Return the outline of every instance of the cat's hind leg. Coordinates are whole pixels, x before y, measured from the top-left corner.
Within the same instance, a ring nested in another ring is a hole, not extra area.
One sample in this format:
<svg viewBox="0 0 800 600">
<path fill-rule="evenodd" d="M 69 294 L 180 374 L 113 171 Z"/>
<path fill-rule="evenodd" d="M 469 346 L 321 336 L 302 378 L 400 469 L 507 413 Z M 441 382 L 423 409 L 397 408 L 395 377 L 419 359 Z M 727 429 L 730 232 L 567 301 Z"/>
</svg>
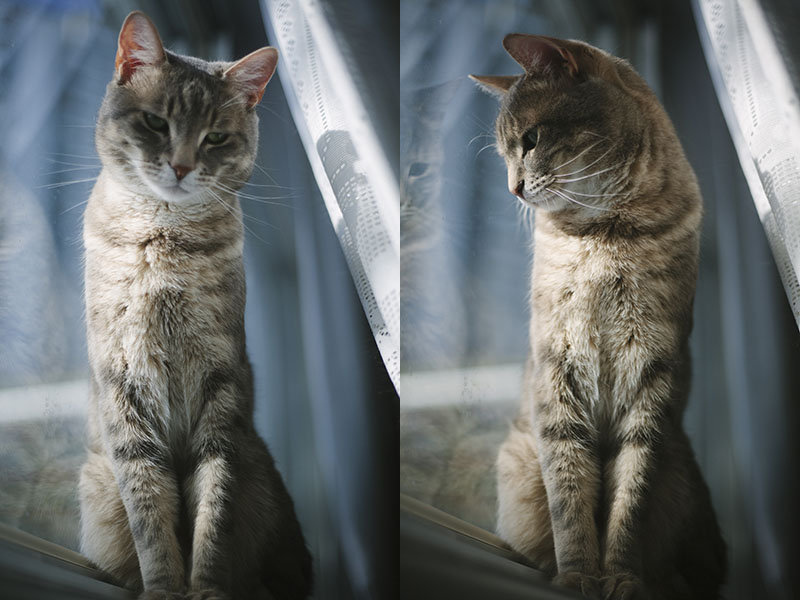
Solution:
<svg viewBox="0 0 800 600">
<path fill-rule="evenodd" d="M 81 469 L 79 484 L 79 492 L 81 511 L 81 552 L 96 565 L 119 581 L 124 586 L 133 590 L 142 590 L 142 582 L 138 559 L 125 508 L 109 461 L 106 457 L 90 451 L 86 462 Z"/>
<path fill-rule="evenodd" d="M 501 447 L 497 459 L 498 515 L 497 531 L 500 536 L 516 550 L 549 576 L 554 576 L 557 570 L 550 513 L 540 465 L 528 419 L 521 416 L 513 424 L 509 435 Z"/>
</svg>

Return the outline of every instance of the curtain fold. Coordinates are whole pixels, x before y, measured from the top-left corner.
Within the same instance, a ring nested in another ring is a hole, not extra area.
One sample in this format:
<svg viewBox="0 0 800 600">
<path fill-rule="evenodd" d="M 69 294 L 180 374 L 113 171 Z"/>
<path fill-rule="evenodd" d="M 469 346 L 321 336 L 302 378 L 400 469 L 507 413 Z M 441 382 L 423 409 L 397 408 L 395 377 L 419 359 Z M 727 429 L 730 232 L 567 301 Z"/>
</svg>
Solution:
<svg viewBox="0 0 800 600">
<path fill-rule="evenodd" d="M 348 40 L 334 29 L 322 3 L 309 0 L 264 0 L 265 20 L 270 38 L 282 54 L 278 67 L 290 108 L 332 223 L 339 239 L 360 298 L 387 369 L 395 387 L 399 389 L 400 300 L 399 277 L 399 188 L 372 116 L 367 112 L 353 62 L 347 60 L 344 48 Z"/>
<path fill-rule="evenodd" d="M 800 207 L 800 110 L 796 88 L 792 78 L 793 65 L 787 64 L 800 59 L 785 50 L 771 28 L 761 4 L 756 0 L 738 0 L 722 3 L 711 0 L 693 0 L 700 37 L 715 89 L 760 219 L 762 223 L 796 320 L 800 324 Z M 772 17 L 780 17 L 780 13 L 773 12 Z"/>
</svg>

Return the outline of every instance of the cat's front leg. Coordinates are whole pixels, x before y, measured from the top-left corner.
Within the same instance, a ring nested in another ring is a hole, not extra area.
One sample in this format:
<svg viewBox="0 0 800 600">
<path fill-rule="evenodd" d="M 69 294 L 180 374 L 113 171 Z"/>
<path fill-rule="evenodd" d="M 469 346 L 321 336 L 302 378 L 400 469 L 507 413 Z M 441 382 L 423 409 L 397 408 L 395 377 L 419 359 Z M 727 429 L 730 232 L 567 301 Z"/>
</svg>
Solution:
<svg viewBox="0 0 800 600">
<path fill-rule="evenodd" d="M 169 452 L 158 433 L 157 400 L 151 384 L 124 374 L 119 376 L 109 375 L 104 382 L 106 401 L 110 403 L 110 410 L 104 411 L 104 422 L 106 446 L 114 474 L 127 515 L 137 554 L 144 588 L 143 599 L 169 598 L 173 592 L 181 592 L 184 587 L 184 564 L 177 537 L 179 494 L 176 479 L 170 467 Z"/>
<path fill-rule="evenodd" d="M 202 412 L 193 435 L 192 446 L 196 467 L 187 484 L 187 489 L 193 522 L 193 532 L 189 597 L 193 600 L 228 600 L 227 590 L 232 588 L 230 558 L 232 554 L 230 534 L 233 527 L 231 503 L 236 500 L 232 497 L 234 485 L 232 463 L 236 453 L 232 423 L 236 421 L 237 400 L 241 395 L 236 385 L 236 376 L 232 370 L 209 375 L 203 388 Z"/>
<path fill-rule="evenodd" d="M 606 468 L 608 514 L 603 556 L 603 585 L 605 598 L 616 600 L 636 600 L 650 598 L 643 580 L 642 545 L 644 533 L 642 529 L 646 513 L 648 496 L 655 470 L 659 449 L 666 424 L 664 416 L 670 403 L 674 373 L 671 368 L 672 361 L 653 360 L 635 379 L 629 405 L 616 426 L 617 452 Z"/>
<path fill-rule="evenodd" d="M 548 499 L 558 573 L 554 579 L 554 583 L 575 589 L 590 597 L 599 596 L 600 554 L 599 539 L 595 517 L 599 502 L 601 473 L 597 450 L 597 435 L 588 415 L 587 406 L 591 385 L 581 383 L 580 368 L 576 368 L 565 361 L 555 361 L 544 366 L 539 375 L 533 399 L 534 425 L 543 477 Z"/>
</svg>

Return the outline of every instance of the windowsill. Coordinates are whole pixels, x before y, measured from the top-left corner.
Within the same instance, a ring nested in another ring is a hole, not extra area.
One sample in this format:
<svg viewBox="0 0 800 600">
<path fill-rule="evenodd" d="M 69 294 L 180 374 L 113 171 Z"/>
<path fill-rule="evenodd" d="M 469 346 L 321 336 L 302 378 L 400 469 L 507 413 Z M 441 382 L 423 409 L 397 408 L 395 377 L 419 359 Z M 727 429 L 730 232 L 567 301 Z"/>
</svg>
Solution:
<svg viewBox="0 0 800 600">
<path fill-rule="evenodd" d="M 400 576 L 401 598 L 420 600 L 448 598 L 471 599 L 500 598 L 504 600 L 527 599 L 557 600 L 581 598 L 572 592 L 551 586 L 546 576 L 529 565 L 524 559 L 491 533 L 402 494 L 400 504 Z"/>
<path fill-rule="evenodd" d="M 130 599 L 134 597 L 131 592 L 114 584 L 110 577 L 97 569 L 82 555 L 27 533 L 0 524 L 0 586 L 4 598 L 15 599 L 20 598 L 42 600 L 71 600 Z"/>
</svg>

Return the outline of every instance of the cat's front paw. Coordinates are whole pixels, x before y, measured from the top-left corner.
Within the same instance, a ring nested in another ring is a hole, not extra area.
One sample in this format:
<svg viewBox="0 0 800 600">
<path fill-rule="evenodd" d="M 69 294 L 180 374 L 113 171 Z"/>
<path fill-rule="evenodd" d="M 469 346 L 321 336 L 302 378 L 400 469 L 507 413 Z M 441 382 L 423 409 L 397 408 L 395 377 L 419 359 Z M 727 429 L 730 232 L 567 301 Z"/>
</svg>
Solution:
<svg viewBox="0 0 800 600">
<path fill-rule="evenodd" d="M 188 600 L 230 600 L 230 596 L 220 590 L 208 588 L 210 589 L 190 590 L 185 597 Z"/>
<path fill-rule="evenodd" d="M 649 600 L 650 596 L 640 578 L 630 573 L 623 572 L 601 577 L 600 579 L 602 586 L 602 596 L 603 600 Z"/>
<path fill-rule="evenodd" d="M 559 572 L 553 579 L 553 584 L 578 591 L 588 598 L 601 599 L 601 589 L 600 580 L 596 577 L 575 571 Z"/>
</svg>

